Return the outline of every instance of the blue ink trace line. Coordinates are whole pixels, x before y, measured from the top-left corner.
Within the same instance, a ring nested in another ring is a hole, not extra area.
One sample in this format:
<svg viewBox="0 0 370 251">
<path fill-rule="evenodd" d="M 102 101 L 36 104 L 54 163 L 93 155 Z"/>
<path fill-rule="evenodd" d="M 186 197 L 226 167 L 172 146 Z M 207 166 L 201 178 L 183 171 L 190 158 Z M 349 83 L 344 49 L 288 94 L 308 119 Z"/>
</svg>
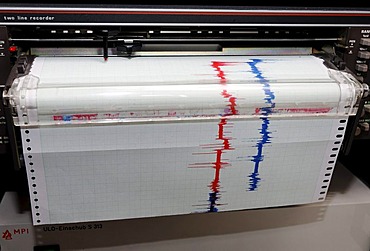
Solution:
<svg viewBox="0 0 370 251">
<path fill-rule="evenodd" d="M 250 62 L 246 62 L 250 67 L 252 72 L 262 85 L 263 90 L 265 95 L 264 99 L 266 106 L 261 108 L 261 114 L 260 118 L 262 122 L 261 129 L 259 129 L 261 136 L 259 140 L 256 145 L 257 151 L 256 155 L 252 156 L 252 160 L 250 161 L 255 162 L 253 172 L 249 176 L 249 186 L 248 191 L 254 191 L 256 190 L 261 179 L 259 176 L 259 171 L 260 163 L 264 160 L 263 150 L 264 144 L 271 143 L 270 139 L 273 138 L 269 135 L 272 133 L 268 130 L 270 122 L 269 116 L 272 112 L 272 110 L 275 106 L 274 100 L 275 98 L 274 92 L 271 91 L 269 81 L 265 78 L 260 70 L 257 66 L 258 62 L 259 63 L 263 61 L 259 59 L 254 59 Z"/>
</svg>

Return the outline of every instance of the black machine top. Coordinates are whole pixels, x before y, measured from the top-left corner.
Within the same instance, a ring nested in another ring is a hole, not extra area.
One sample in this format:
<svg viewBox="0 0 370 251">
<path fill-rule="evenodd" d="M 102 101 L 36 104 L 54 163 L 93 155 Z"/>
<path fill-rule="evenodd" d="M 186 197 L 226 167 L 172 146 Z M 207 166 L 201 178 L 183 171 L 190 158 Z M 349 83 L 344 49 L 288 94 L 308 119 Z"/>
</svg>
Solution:
<svg viewBox="0 0 370 251">
<path fill-rule="evenodd" d="M 277 7 L 286 8 L 326 8 L 330 9 L 345 8 L 353 8 L 357 9 L 366 8 L 370 8 L 370 3 L 367 1 L 331 1 L 333 0 L 323 1 L 316 0 L 308 1 L 302 1 L 296 0 L 294 1 L 288 0 L 270 1 L 266 2 L 254 0 L 247 0 L 243 1 L 237 0 L 221 1 L 209 0 L 187 1 L 178 1 L 158 0 L 154 1 L 142 0 L 75 0 L 72 2 L 66 2 L 55 0 L 5 0 L 0 3 L 0 6 L 4 5 L 38 6 L 55 6 L 55 5 L 67 7 L 77 6 L 82 7 L 112 7 L 112 5 L 119 6 L 129 6 L 162 7 L 176 7 L 180 8 L 184 7 L 197 8 L 195 7 L 201 8 L 205 7 L 210 8 L 247 8 L 251 7 L 264 8 L 273 8 Z"/>
<path fill-rule="evenodd" d="M 260 25 L 315 26 L 319 25 L 328 26 L 361 26 L 370 24 L 370 1 L 337 1 L 333 2 L 327 1 L 276 1 L 262 6 L 260 1 L 228 1 L 224 4 L 220 2 L 201 0 L 195 2 L 189 1 L 183 2 L 177 1 L 172 3 L 167 1 L 160 0 L 153 3 L 141 0 L 128 0 L 124 1 L 112 0 L 76 0 L 68 4 L 54 0 L 43 1 L 37 0 L 19 0 L 0 3 L 0 25 L 132 25 L 143 25 L 156 26 L 160 25 L 179 26 L 251 26 Z"/>
</svg>

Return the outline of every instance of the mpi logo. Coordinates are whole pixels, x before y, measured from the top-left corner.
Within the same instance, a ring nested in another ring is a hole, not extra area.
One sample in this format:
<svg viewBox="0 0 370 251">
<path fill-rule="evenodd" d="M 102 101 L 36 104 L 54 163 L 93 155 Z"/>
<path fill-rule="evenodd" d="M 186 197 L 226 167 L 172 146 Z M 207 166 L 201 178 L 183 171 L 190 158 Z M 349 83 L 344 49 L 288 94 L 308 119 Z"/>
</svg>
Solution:
<svg viewBox="0 0 370 251">
<path fill-rule="evenodd" d="M 20 235 L 29 234 L 29 229 L 27 228 L 20 228 L 18 229 L 14 229 L 11 231 L 8 230 L 8 229 L 4 232 L 2 234 L 2 238 L 6 240 L 12 240 L 15 235 Z"/>
<path fill-rule="evenodd" d="M 3 232 L 2 238 L 6 240 L 11 240 L 12 239 L 12 235 L 10 231 L 9 230 L 5 230 L 7 231 Z"/>
</svg>

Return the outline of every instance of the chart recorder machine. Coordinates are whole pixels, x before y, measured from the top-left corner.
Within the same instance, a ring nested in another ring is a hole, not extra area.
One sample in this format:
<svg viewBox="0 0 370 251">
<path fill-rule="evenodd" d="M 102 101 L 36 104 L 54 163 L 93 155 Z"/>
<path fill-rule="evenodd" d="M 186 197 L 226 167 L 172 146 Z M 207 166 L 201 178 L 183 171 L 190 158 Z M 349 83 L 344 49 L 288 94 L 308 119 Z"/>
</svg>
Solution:
<svg viewBox="0 0 370 251">
<path fill-rule="evenodd" d="M 350 156 L 352 146 L 369 137 L 368 98 L 370 47 L 370 10 L 362 7 L 347 8 L 255 6 L 159 5 L 86 6 L 16 5 L 9 4 L 0 6 L 0 73 L 1 99 L 0 148 L 2 167 L 2 210 L 11 211 L 5 224 L 1 226 L 1 247 L 6 251 L 26 246 L 31 250 L 34 246 L 74 248 L 68 244 L 68 235 L 77 232 L 88 239 L 99 234 L 107 235 L 127 219 L 240 210 L 305 204 L 324 201 L 338 156 Z"/>
</svg>

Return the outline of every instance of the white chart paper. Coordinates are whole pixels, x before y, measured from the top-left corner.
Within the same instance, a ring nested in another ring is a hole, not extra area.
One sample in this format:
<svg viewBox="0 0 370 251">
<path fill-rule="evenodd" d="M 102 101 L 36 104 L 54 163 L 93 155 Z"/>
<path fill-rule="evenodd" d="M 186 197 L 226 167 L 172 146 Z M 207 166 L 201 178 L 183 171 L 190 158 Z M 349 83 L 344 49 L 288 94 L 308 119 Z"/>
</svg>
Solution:
<svg viewBox="0 0 370 251">
<path fill-rule="evenodd" d="M 21 124 L 22 137 L 35 225 L 135 218 L 196 213 L 207 213 L 310 203 L 324 200 L 345 130 L 349 114 L 345 102 L 355 102 L 355 94 L 332 78 L 320 59 L 311 56 L 289 57 L 220 57 L 111 59 L 105 63 L 99 58 L 36 58 L 30 73 L 39 81 L 28 95 L 29 111 L 22 110 L 31 125 Z"/>
</svg>

